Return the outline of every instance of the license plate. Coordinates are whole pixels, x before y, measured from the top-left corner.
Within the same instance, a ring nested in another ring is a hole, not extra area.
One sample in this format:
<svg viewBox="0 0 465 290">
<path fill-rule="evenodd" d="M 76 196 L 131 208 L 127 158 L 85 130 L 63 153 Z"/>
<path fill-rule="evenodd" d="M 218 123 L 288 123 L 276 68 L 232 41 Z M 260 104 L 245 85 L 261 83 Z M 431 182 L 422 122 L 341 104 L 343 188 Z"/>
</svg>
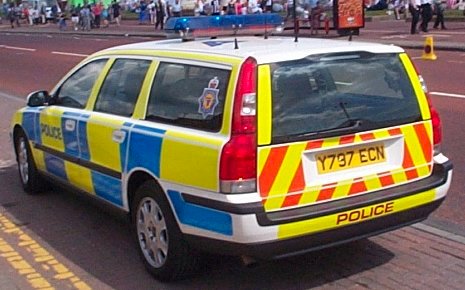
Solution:
<svg viewBox="0 0 465 290">
<path fill-rule="evenodd" d="M 322 174 L 353 168 L 360 167 L 383 162 L 386 161 L 386 157 L 384 144 L 380 143 L 376 143 L 365 146 L 352 147 L 341 150 L 325 152 L 316 155 L 318 173 Z"/>
</svg>

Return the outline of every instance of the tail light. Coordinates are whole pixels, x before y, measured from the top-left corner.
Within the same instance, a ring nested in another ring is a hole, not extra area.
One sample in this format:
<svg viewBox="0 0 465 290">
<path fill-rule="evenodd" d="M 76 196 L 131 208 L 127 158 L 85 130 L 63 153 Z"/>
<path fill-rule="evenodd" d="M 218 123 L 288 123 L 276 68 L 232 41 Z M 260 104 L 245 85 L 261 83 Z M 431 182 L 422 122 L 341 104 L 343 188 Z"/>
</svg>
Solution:
<svg viewBox="0 0 465 290">
<path fill-rule="evenodd" d="M 442 141 L 442 127 L 441 120 L 439 114 L 432 104 L 431 98 L 428 91 L 424 80 L 421 75 L 419 75 L 419 79 L 423 90 L 427 98 L 428 103 L 430 112 L 433 130 L 434 155 L 440 154 L 441 150 L 440 146 Z"/>
<path fill-rule="evenodd" d="M 442 132 L 442 127 L 441 120 L 439 114 L 433 105 L 425 82 L 423 78 L 420 74 L 416 66 L 412 63 L 414 67 L 419 79 L 422 88 L 426 96 L 428 102 L 431 118 L 433 130 L 433 138 L 434 150 L 433 154 L 436 155 L 440 153 L 441 152 Z"/>
<path fill-rule="evenodd" d="M 256 121 L 256 89 L 257 67 L 256 61 L 252 58 L 248 58 L 241 66 L 234 99 L 233 110 L 231 134 L 230 140 L 224 146 L 221 154 L 220 163 L 220 190 L 224 193 L 240 193 L 256 191 L 256 185 L 257 173 L 256 164 L 257 160 Z"/>
</svg>

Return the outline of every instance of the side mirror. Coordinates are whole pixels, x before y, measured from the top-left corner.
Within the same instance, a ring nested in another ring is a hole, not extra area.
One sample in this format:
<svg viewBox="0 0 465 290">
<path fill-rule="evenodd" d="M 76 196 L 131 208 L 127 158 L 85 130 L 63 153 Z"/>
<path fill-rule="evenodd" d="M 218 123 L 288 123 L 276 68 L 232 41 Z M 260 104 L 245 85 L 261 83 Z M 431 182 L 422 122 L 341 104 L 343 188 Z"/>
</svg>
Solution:
<svg viewBox="0 0 465 290">
<path fill-rule="evenodd" d="M 27 106 L 34 107 L 42 106 L 47 105 L 47 103 L 50 97 L 48 92 L 44 90 L 40 90 L 42 91 L 37 91 L 30 93 L 27 97 Z"/>
</svg>

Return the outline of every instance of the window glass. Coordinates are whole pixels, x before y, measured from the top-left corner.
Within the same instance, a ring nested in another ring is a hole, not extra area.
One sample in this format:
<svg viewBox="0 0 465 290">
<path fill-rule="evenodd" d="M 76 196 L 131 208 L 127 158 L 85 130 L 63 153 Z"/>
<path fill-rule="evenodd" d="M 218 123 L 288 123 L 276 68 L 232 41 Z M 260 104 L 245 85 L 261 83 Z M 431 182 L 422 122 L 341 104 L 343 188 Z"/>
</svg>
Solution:
<svg viewBox="0 0 465 290">
<path fill-rule="evenodd" d="M 100 59 L 87 64 L 81 68 L 77 71 L 64 82 L 58 91 L 57 96 L 57 105 L 76 108 L 84 108 L 90 95 L 92 89 L 94 84 L 102 70 L 108 59 Z"/>
<path fill-rule="evenodd" d="M 147 60 L 133 59 L 117 59 L 112 66 L 104 82 L 97 98 L 94 110 L 99 112 L 110 113 L 123 116 L 131 116 L 138 97 L 147 71 L 151 61 Z"/>
<path fill-rule="evenodd" d="M 193 65 L 168 63 L 160 63 L 152 86 L 147 113 L 147 120 L 151 120 L 155 121 L 211 131 L 219 131 L 222 123 L 224 103 L 230 75 L 230 71 L 222 69 L 197 66 Z"/>
<path fill-rule="evenodd" d="M 419 105 L 408 76 L 397 54 L 374 54 L 362 52 L 323 55 L 309 57 L 301 60 L 278 63 L 272 65 L 272 72 L 273 116 L 272 122 L 273 130 L 273 142 L 276 143 L 344 134 L 342 129 L 358 127 L 358 130 L 381 128 L 421 120 Z"/>
</svg>

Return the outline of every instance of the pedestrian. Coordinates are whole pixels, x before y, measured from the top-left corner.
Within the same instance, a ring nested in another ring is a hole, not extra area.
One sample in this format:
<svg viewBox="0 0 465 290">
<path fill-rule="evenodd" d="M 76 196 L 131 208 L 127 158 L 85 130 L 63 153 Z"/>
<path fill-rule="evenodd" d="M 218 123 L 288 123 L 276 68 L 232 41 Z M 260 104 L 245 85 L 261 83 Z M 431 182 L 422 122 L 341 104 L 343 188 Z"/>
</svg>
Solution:
<svg viewBox="0 0 465 290">
<path fill-rule="evenodd" d="M 175 17 L 181 17 L 182 7 L 180 1 L 181 0 L 175 0 L 173 4 L 172 5 L 172 16 Z"/>
<path fill-rule="evenodd" d="M 77 7 L 71 10 L 71 21 L 73 28 L 73 30 L 77 31 L 79 26 L 79 11 Z"/>
<path fill-rule="evenodd" d="M 420 13 L 420 4 L 421 6 L 420 0 L 409 0 L 409 11 L 412 17 L 410 33 L 412 34 L 416 34 L 417 32 L 417 25 L 419 21 Z"/>
<path fill-rule="evenodd" d="M 440 23 L 442 29 L 444 30 L 447 29 L 444 24 L 444 12 L 447 4 L 445 0 L 434 0 L 433 2 L 434 6 L 434 10 L 436 15 L 436 19 L 433 28 L 436 29 L 437 29 Z"/>
<path fill-rule="evenodd" d="M 117 26 L 120 26 L 120 20 L 121 16 L 120 13 L 121 7 L 117 1 L 115 1 L 117 0 L 113 1 L 112 8 L 113 12 L 113 16 L 116 22 Z"/>
<path fill-rule="evenodd" d="M 82 21 L 82 30 L 86 31 L 90 31 L 91 27 L 91 10 L 90 12 L 91 7 L 92 6 L 88 5 L 86 6 L 85 6 L 81 9 L 80 14 Z"/>
<path fill-rule="evenodd" d="M 60 13 L 58 17 L 58 23 L 60 32 L 61 31 L 65 31 L 67 28 L 66 20 L 66 16 L 65 13 Z"/>
<path fill-rule="evenodd" d="M 431 21 L 432 17 L 432 13 L 431 0 L 421 0 L 421 6 L 420 4 L 422 22 L 421 22 L 420 26 L 422 31 L 424 32 L 428 32 L 428 23 Z"/>
<path fill-rule="evenodd" d="M 155 29 L 159 29 L 158 28 L 159 25 L 162 31 L 164 27 L 164 20 L 166 8 L 165 2 L 162 0 L 157 0 L 155 7 L 156 13 L 156 18 Z"/>
<path fill-rule="evenodd" d="M 150 24 L 154 25 L 155 23 L 156 15 L 155 4 L 153 0 L 151 0 L 147 7 L 148 11 L 149 9 L 150 20 Z"/>
<path fill-rule="evenodd" d="M 101 16 L 103 8 L 102 6 L 103 6 L 101 2 L 95 4 L 92 9 L 92 12 L 94 16 L 94 23 L 96 28 L 100 28 L 101 18 Z"/>
</svg>

